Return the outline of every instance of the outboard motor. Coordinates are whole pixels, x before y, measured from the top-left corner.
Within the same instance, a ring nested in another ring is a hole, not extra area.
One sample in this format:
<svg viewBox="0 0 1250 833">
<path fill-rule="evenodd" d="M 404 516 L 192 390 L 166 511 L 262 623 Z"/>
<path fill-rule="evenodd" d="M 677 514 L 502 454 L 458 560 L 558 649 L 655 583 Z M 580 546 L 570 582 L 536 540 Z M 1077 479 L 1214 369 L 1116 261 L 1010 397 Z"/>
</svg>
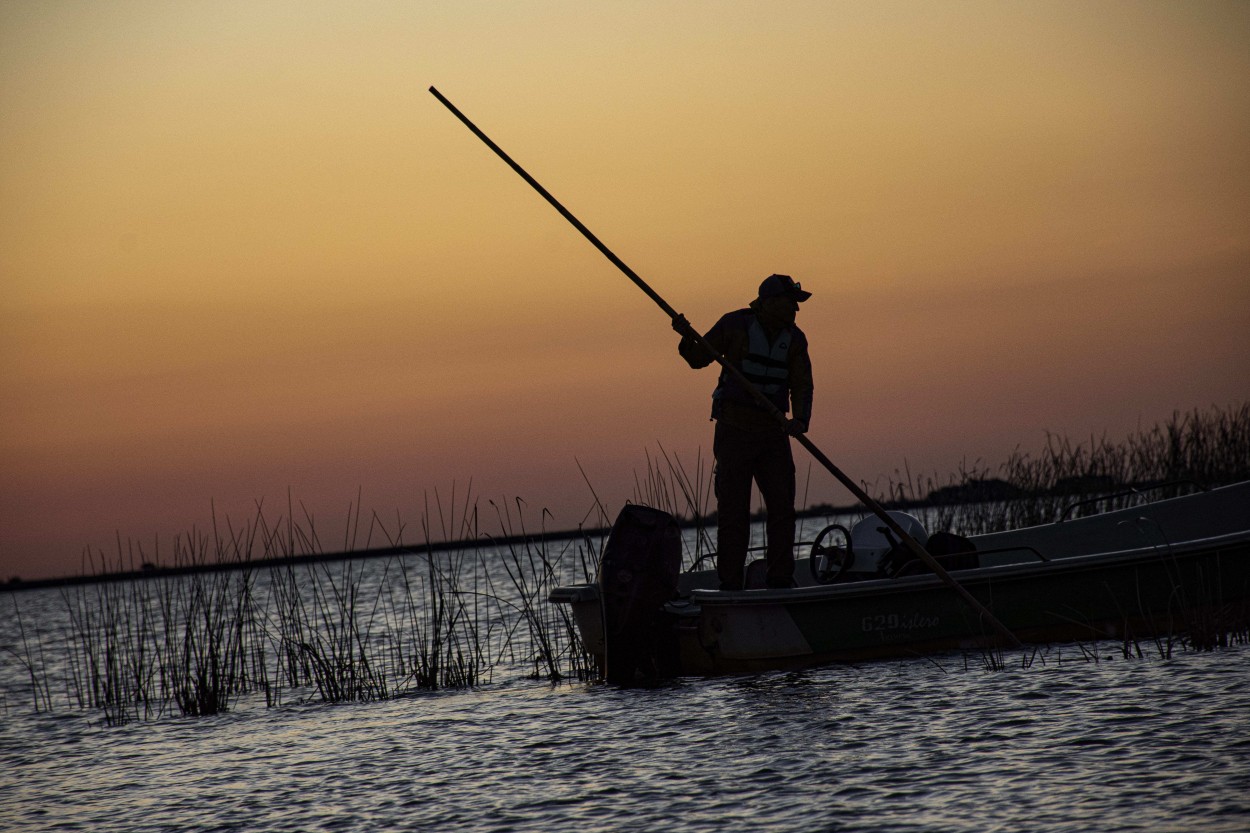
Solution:
<svg viewBox="0 0 1250 833">
<path fill-rule="evenodd" d="M 664 604 L 676 596 L 681 562 L 681 536 L 677 521 L 667 513 L 644 506 L 627 505 L 619 514 L 610 533 L 599 569 L 598 581 L 603 610 L 605 643 L 605 680 L 615 684 L 630 684 L 638 674 L 648 680 L 675 676 L 677 668 L 677 641 L 670 617 L 663 609 Z"/>
<path fill-rule="evenodd" d="M 904 565 L 913 559 L 914 555 L 876 515 L 871 515 L 856 523 L 851 530 L 851 539 L 854 545 L 855 561 L 852 568 L 854 572 L 890 576 L 896 575 Z M 924 547 L 928 539 L 928 535 L 921 522 L 912 515 L 896 510 L 891 510 L 886 513 L 909 535 Z"/>
</svg>

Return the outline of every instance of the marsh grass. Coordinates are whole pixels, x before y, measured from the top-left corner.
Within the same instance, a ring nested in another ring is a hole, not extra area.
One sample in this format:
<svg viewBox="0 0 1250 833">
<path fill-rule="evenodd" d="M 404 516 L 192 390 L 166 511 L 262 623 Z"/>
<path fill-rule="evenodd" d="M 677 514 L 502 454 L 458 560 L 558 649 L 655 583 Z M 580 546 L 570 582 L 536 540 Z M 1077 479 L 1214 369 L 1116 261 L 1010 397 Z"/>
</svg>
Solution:
<svg viewBox="0 0 1250 833">
<path fill-rule="evenodd" d="M 518 536 L 510 506 L 491 503 L 498 516 L 500 528 L 506 531 L 508 543 L 502 547 L 503 555 L 501 562 L 508 578 L 519 600 L 516 609 L 525 625 L 532 649 L 525 661 L 532 667 L 532 676 L 536 679 L 558 680 L 563 678 L 555 642 L 556 636 L 562 632 L 558 612 L 539 594 L 539 586 L 555 586 L 555 570 L 552 559 L 548 558 L 542 532 L 533 540 L 524 527 L 522 503 L 517 501 L 517 523 L 520 527 Z M 544 509 L 540 519 L 545 522 L 548 515 Z M 567 551 L 567 540 L 561 554 Z"/>
<path fill-rule="evenodd" d="M 999 467 L 964 463 L 943 483 L 935 476 L 913 476 L 906 465 L 877 490 L 879 499 L 893 506 L 922 509 L 929 531 L 947 531 L 969 536 L 1049 523 L 1056 520 L 1129 507 L 1153 500 L 1250 479 L 1250 405 L 1246 404 L 1173 413 L 1169 419 L 1148 429 L 1139 429 L 1118 442 L 1102 435 L 1081 443 L 1049 432 L 1042 450 L 1030 454 L 1017 449 Z M 1215 609 L 1198 599 L 1178 598 L 1174 624 L 1162 635 L 1140 640 L 1127 629 L 1113 653 L 1125 658 L 1171 658 L 1177 650 L 1202 651 L 1250 641 L 1250 612 L 1245 605 Z M 1002 670 L 1013 665 L 998 649 L 980 653 L 981 666 L 987 670 Z M 1096 663 L 1107 656 L 1105 646 L 1077 644 L 1083 660 Z"/>
<path fill-rule="evenodd" d="M 63 589 L 60 597 L 70 626 L 58 642 L 64 646 L 67 699 L 81 708 L 100 709 L 109 723 L 118 724 L 159 716 L 173 709 L 184 715 L 207 715 L 227 710 L 236 699 L 263 679 L 263 665 L 248 665 L 248 651 L 260 634 L 255 614 L 254 576 L 247 560 L 257 531 L 250 523 L 245 529 L 201 534 L 195 530 L 174 540 L 173 565 L 192 572 L 142 581 L 105 581 Z M 118 545 L 117 564 L 143 557 L 142 549 Z"/>
<path fill-rule="evenodd" d="M 997 468 L 965 461 L 943 482 L 937 475 L 913 476 L 906 464 L 881 486 L 863 485 L 882 501 L 898 506 L 922 506 L 928 510 L 927 523 L 931 531 L 944 530 L 968 536 L 1054 522 L 1068 513 L 1072 517 L 1131 506 L 1250 478 L 1250 405 L 1175 412 L 1168 420 L 1149 429 L 1139 429 L 1118 442 L 1104 435 L 1081 442 L 1048 432 L 1042 450 L 1032 453 L 1016 450 Z"/>
<path fill-rule="evenodd" d="M 44 652 L 44 644 L 37 633 L 28 636 L 19 605 L 15 596 L 13 602 L 14 616 L 19 630 L 20 652 L 16 647 L 5 646 L 4 651 L 23 668 L 29 683 L 33 709 L 36 713 L 52 710 L 52 696 L 46 679 L 40 675 L 39 671 L 46 663 L 46 656 Z"/>
<path fill-rule="evenodd" d="M 528 532 L 523 501 L 497 516 L 507 543 L 497 543 L 479 529 L 478 500 L 453 491 L 449 500 L 427 494 L 419 545 L 406 545 L 402 520 L 385 523 L 375 515 L 363 520 L 357 503 L 350 507 L 343 551 L 326 554 L 311 513 L 289 501 L 286 514 L 271 522 L 261 508 L 240 528 L 227 521 L 177 537 L 166 561 L 133 542 L 119 542 L 114 557 L 92 552 L 85 557 L 98 581 L 63 587 L 58 597 L 66 626 L 56 633 L 29 629 L 15 593 L 13 600 L 18 640 L 3 653 L 22 670 L 35 711 L 67 707 L 98 712 L 110 726 L 171 715 L 204 716 L 231 710 L 243 700 L 274 706 L 293 701 L 339 702 L 384 700 L 417 692 L 486 685 L 502 667 L 529 669 L 525 676 L 544 680 L 590 679 L 594 667 L 565 611 L 545 602 L 550 589 L 572 574 L 591 575 L 597 570 L 598 546 L 589 533 L 573 541 Z M 389 555 L 355 558 L 382 541 Z M 115 580 L 128 567 L 132 578 Z"/>
<path fill-rule="evenodd" d="M 714 552 L 715 546 L 711 532 L 715 527 L 715 509 L 714 480 L 711 466 L 707 465 L 701 455 L 697 456 L 692 471 L 688 471 L 680 459 L 660 446 L 656 457 L 647 452 L 645 474 L 640 477 L 635 472 L 634 502 L 661 510 L 686 521 L 687 525 L 693 527 L 694 546 L 685 553 L 687 568 L 692 568 Z"/>
<path fill-rule="evenodd" d="M 349 506 L 341 548 L 327 554 L 312 514 L 289 498 L 284 512 L 272 523 L 261 505 L 240 528 L 225 520 L 175 538 L 171 558 L 119 538 L 113 558 L 88 551 L 83 569 L 101 580 L 60 590 L 64 629 L 29 623 L 13 594 L 17 639 L 0 653 L 19 668 L 27 699 L 37 712 L 66 707 L 98 712 L 110 725 L 177 715 L 200 716 L 228 711 L 244 700 L 274 706 L 297 699 L 330 702 L 384 700 L 417 692 L 487 685 L 504 669 L 537 680 L 593 679 L 598 671 L 566 606 L 547 604 L 548 593 L 559 584 L 594 581 L 613 514 L 597 495 L 576 536 L 549 534 L 545 509 L 535 525 L 524 501 L 488 501 L 498 538 L 482 530 L 478 499 L 453 487 L 446 501 L 438 491 L 425 496 L 418 544 L 406 543 L 404 521 L 362 516 L 359 499 Z M 1171 481 L 1193 479 L 1211 485 L 1250 477 L 1250 406 L 1184 414 L 1118 444 L 1099 438 L 1080 445 L 1051 434 L 1038 455 L 1016 453 L 998 469 L 998 479 L 984 466 L 962 467 L 946 486 L 907 473 L 889 487 L 891 499 L 930 498 L 937 528 L 970 534 L 1054 520 L 1073 499 L 1128 484 L 1139 490 L 1087 508 L 1096 511 L 1141 499 L 1141 489 L 1163 485 L 1160 491 L 1188 489 Z M 659 508 L 687 522 L 685 565 L 692 568 L 713 552 L 714 494 L 710 465 L 698 457 L 691 469 L 661 447 L 636 475 L 632 502 Z M 1175 650 L 1207 650 L 1250 641 L 1250 618 L 1244 607 L 1177 622 L 1176 634 L 1141 642 L 1125 636 L 1122 657 L 1171 656 Z M 996 671 L 1015 664 L 1000 652 L 983 654 L 982 667 Z M 988 484 L 998 489 L 991 500 L 967 500 Z M 1034 649 L 1020 660 L 1025 667 L 1047 659 Z M 1100 648 L 1078 646 L 1085 660 L 1098 661 Z M 384 541 L 390 554 L 357 558 Z M 110 580 L 124 570 L 142 578 Z"/>
<path fill-rule="evenodd" d="M 490 681 L 495 663 L 496 633 L 505 629 L 505 619 L 493 590 L 491 575 L 477 551 L 469 560 L 463 553 L 435 554 L 436 546 L 458 540 L 480 540 L 477 503 L 466 495 L 460 509 L 454 488 L 446 510 L 437 491 L 434 496 L 435 526 L 428 494 L 423 522 L 425 553 L 417 557 L 418 571 L 412 571 L 407 560 L 392 562 L 398 565 L 404 591 L 387 609 L 399 608 L 407 613 L 406 621 L 395 619 L 390 622 L 391 654 L 401 659 L 398 669 L 405 679 L 413 682 L 418 689 L 466 688 Z M 406 655 L 404 646 L 412 646 Z"/>
</svg>

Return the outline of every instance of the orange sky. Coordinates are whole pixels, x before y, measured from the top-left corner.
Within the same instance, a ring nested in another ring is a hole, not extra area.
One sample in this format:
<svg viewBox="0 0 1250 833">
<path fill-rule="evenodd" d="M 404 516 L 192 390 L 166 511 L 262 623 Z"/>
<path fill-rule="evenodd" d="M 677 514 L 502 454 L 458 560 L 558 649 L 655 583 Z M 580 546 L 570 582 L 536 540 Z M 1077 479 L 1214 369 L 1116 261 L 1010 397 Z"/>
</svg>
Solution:
<svg viewBox="0 0 1250 833">
<path fill-rule="evenodd" d="M 209 507 L 243 518 L 258 499 L 280 516 L 290 491 L 333 531 L 361 490 L 365 507 L 419 528 L 424 493 L 472 487 L 482 500 L 521 497 L 565 527 L 579 522 L 593 503 L 577 461 L 613 512 L 630 496 L 647 452 L 662 446 L 689 462 L 710 450 L 708 398 L 716 373 L 685 368 L 664 315 L 425 91 L 435 84 L 698 327 L 749 300 L 764 275 L 787 271 L 816 293 L 799 316 L 812 344 L 817 390 L 812 439 L 853 478 L 877 482 L 900 468 L 947 473 L 965 459 L 993 463 L 1054 433 L 1121 435 L 1180 410 L 1245 401 L 1250 390 L 1250 8 L 1245 2 L 860 3 L 299 3 L 17 2 L 0 5 L 0 579 L 77 572 L 83 547 L 113 549 L 115 534 L 151 543 L 208 523 Z M 846 499 L 831 477 L 814 472 L 807 502 Z"/>
</svg>

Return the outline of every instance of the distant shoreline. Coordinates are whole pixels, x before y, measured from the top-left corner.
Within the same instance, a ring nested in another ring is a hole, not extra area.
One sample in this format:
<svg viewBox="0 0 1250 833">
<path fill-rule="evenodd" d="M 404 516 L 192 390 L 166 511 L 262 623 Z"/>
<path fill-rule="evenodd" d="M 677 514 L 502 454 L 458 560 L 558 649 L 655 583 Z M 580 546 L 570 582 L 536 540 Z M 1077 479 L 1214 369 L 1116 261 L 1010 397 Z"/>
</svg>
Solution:
<svg viewBox="0 0 1250 833">
<path fill-rule="evenodd" d="M 19 591 L 126 581 L 242 569 L 267 568 L 326 562 L 459 551 L 475 547 L 508 546 L 548 541 L 555 542 L 587 538 L 605 538 L 611 530 L 610 526 L 502 536 L 488 536 L 437 543 L 401 545 L 333 552 L 167 566 L 150 564 L 140 569 L 122 570 L 86 575 L 53 577 L 40 579 L 13 579 L 0 584 L 0 591 Z M 845 507 L 815 506 L 795 512 L 797 518 L 824 517 L 868 511 L 861 503 Z M 715 515 L 700 519 L 677 519 L 683 529 L 714 526 Z M 765 516 L 760 512 L 753 515 L 753 520 L 760 520 Z M 906 508 L 891 503 L 888 508 Z"/>
<path fill-rule="evenodd" d="M 148 563 L 137 569 L 27 580 L 14 578 L 0 584 L 0 591 L 18 591 L 125 581 L 241 569 L 267 568 L 326 562 L 395 556 L 455 552 L 474 547 L 501 546 L 598 538 L 603 540 L 611 530 L 609 526 L 560 531 L 463 539 L 445 542 L 390 546 L 358 550 L 207 562 L 166 566 Z M 878 501 L 887 510 L 931 509 L 959 505 L 967 506 L 1042 497 L 1086 498 L 1085 502 L 1183 484 L 1206 489 L 1192 480 L 1147 480 L 1125 483 L 1103 476 L 1067 477 L 1046 489 L 1021 489 L 1000 478 L 969 478 L 962 483 L 932 490 L 922 498 L 898 498 Z M 796 512 L 796 519 L 803 519 L 866 514 L 870 510 L 864 504 L 858 502 L 847 505 L 816 504 Z M 704 516 L 676 517 L 682 529 L 715 528 L 716 516 L 714 512 Z M 765 520 L 765 512 L 761 509 L 752 514 L 752 522 Z"/>
</svg>

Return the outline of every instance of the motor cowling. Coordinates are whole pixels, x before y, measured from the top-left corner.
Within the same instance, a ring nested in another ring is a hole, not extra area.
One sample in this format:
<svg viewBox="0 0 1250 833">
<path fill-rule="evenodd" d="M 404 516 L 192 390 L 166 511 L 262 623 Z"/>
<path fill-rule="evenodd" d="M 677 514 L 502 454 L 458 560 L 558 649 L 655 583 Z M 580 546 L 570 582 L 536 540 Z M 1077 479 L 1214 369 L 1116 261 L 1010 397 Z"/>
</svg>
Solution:
<svg viewBox="0 0 1250 833">
<path fill-rule="evenodd" d="M 875 514 L 862 519 L 852 527 L 850 537 L 854 544 L 855 562 L 852 568 L 855 572 L 889 576 L 895 576 L 903 566 L 915 557 L 894 532 Z M 928 539 L 928 535 L 922 523 L 915 517 L 899 510 L 890 510 L 886 514 L 923 547 Z"/>
<path fill-rule="evenodd" d="M 676 596 L 681 563 L 681 534 L 676 520 L 670 514 L 648 507 L 628 504 L 619 514 L 610 533 L 600 565 L 598 579 L 604 619 L 605 651 L 604 678 L 611 683 L 629 685 L 640 676 L 645 680 L 663 679 L 677 674 L 677 644 L 672 619 L 664 610 L 664 604 Z"/>
</svg>

